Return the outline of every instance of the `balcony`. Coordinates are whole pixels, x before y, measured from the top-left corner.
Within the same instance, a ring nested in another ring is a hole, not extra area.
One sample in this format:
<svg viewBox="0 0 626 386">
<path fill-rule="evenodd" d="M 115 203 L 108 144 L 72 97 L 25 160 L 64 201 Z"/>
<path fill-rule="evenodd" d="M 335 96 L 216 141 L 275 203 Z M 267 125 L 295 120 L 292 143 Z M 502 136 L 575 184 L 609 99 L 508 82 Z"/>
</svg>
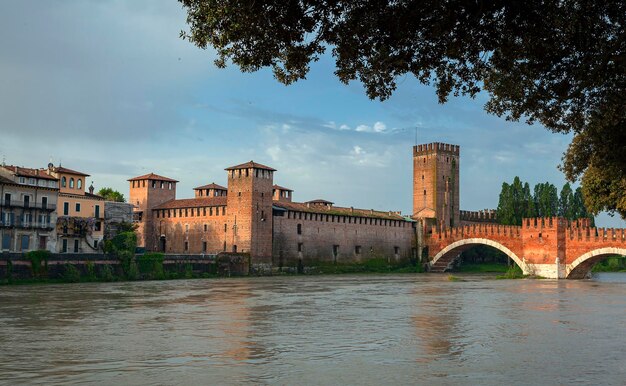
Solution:
<svg viewBox="0 0 626 386">
<path fill-rule="evenodd" d="M 56 226 L 52 223 L 48 222 L 24 221 L 23 221 L 18 219 L 14 221 L 0 221 L 0 228 L 6 228 L 29 229 L 36 229 L 51 230 Z"/>
<path fill-rule="evenodd" d="M 14 200 L 8 201 L 10 200 L 0 200 L 0 207 L 10 208 L 11 207 L 15 207 L 27 209 L 36 209 L 50 211 L 54 211 L 57 205 L 49 203 L 45 204 L 41 203 L 35 203 L 29 202 L 27 203 L 23 201 Z"/>
</svg>

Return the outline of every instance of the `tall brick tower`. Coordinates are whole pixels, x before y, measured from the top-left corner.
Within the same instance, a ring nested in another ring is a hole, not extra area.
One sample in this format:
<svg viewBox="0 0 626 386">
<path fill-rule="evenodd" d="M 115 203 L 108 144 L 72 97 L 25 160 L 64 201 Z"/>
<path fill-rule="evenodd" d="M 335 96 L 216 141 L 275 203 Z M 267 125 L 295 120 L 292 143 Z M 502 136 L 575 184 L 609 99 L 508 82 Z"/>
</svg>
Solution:
<svg viewBox="0 0 626 386">
<path fill-rule="evenodd" d="M 152 208 L 170 200 L 174 200 L 176 196 L 176 183 L 179 181 L 151 173 L 144 175 L 129 179 L 130 188 L 129 203 L 134 205 L 134 218 L 138 227 L 136 231 L 138 240 L 137 241 L 138 247 L 143 247 L 150 251 L 157 251 L 160 234 L 154 227 Z"/>
<path fill-rule="evenodd" d="M 460 152 L 459 145 L 436 143 L 418 145 L 413 147 L 413 217 L 422 220 L 425 225 L 440 225 L 446 228 L 460 226 L 459 193 L 459 156 Z"/>
<path fill-rule="evenodd" d="M 276 169 L 251 161 L 243 164 L 226 168 L 228 175 L 226 250 L 230 252 L 246 252 L 250 253 L 253 265 L 258 264 L 270 264 L 272 256 L 272 204 L 273 174 Z"/>
</svg>

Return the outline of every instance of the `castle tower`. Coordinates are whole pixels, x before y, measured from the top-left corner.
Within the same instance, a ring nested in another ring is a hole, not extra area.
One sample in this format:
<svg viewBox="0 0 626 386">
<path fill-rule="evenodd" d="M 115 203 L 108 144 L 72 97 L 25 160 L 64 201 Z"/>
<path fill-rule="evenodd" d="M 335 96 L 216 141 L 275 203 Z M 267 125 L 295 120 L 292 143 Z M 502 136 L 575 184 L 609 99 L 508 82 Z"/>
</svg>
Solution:
<svg viewBox="0 0 626 386">
<path fill-rule="evenodd" d="M 158 246 L 160 235 L 154 224 L 152 209 L 153 208 L 165 202 L 176 199 L 176 183 L 179 181 L 151 173 L 144 175 L 129 179 L 130 190 L 129 203 L 133 205 L 133 215 L 135 223 L 138 227 L 136 231 L 137 235 L 137 243 L 138 247 L 143 247 L 149 251 L 156 251 Z"/>
<path fill-rule="evenodd" d="M 225 169 L 228 173 L 227 217 L 226 236 L 226 251 L 233 252 L 243 252 L 250 253 L 252 260 L 252 264 L 270 264 L 272 255 L 272 205 L 273 173 L 276 169 L 251 161 L 240 165 L 230 167 Z"/>
<path fill-rule="evenodd" d="M 418 145 L 413 147 L 413 218 L 422 220 L 425 225 L 440 225 L 446 228 L 460 226 L 459 195 L 459 156 L 460 152 L 459 145 L 436 143 Z"/>
</svg>

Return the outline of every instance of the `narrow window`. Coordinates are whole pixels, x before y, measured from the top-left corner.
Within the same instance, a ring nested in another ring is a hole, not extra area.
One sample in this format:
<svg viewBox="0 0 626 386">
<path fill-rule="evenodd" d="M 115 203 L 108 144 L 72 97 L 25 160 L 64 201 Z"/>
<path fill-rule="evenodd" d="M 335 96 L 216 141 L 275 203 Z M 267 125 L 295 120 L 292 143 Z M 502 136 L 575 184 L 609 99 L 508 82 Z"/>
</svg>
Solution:
<svg viewBox="0 0 626 386">
<path fill-rule="evenodd" d="M 205 253 L 207 252 L 207 243 L 208 242 L 204 241 L 202 243 L 202 252 Z"/>
<path fill-rule="evenodd" d="M 297 224 L 297 234 L 300 234 L 298 235 L 302 234 L 302 226 L 301 224 Z"/>
<path fill-rule="evenodd" d="M 206 216 L 207 212 L 206 214 L 206 207 L 204 207 L 203 210 L 203 216 Z"/>
<path fill-rule="evenodd" d="M 62 242 L 62 251 L 60 252 L 64 253 L 67 253 L 68 247 L 68 241 L 67 239 L 63 239 Z"/>
<path fill-rule="evenodd" d="M 97 249 L 98 245 L 98 240 L 94 240 L 94 248 Z"/>
<path fill-rule="evenodd" d="M 224 224 L 224 232 L 227 232 L 227 224 Z"/>
<path fill-rule="evenodd" d="M 424 196 L 426 196 L 426 190 L 423 191 Z"/>
<path fill-rule="evenodd" d="M 189 230 L 189 224 L 185 224 L 185 232 L 187 232 L 188 234 Z"/>
<path fill-rule="evenodd" d="M 184 250 L 187 251 L 188 251 L 189 247 L 189 245 L 188 241 L 185 241 L 184 244 Z"/>
<path fill-rule="evenodd" d="M 356 255 L 360 255 L 361 253 L 361 247 L 362 246 L 359 245 L 355 246 L 355 253 Z"/>
<path fill-rule="evenodd" d="M 208 224 L 204 224 L 204 231 L 206 232 L 208 229 Z"/>
<path fill-rule="evenodd" d="M 152 180 L 151 182 L 151 186 L 152 188 L 156 188 L 156 180 Z"/>
<path fill-rule="evenodd" d="M 42 209 L 47 209 L 48 199 L 47 197 L 42 197 Z"/>
<path fill-rule="evenodd" d="M 61 182 L 62 187 L 66 187 L 67 183 L 67 180 L 65 176 L 63 176 Z"/>
<path fill-rule="evenodd" d="M 74 188 L 74 178 L 70 178 L 69 188 L 70 186 L 70 188 Z"/>
<path fill-rule="evenodd" d="M 398 246 L 394 246 L 394 254 L 397 255 L 400 253 L 400 248 Z"/>
<path fill-rule="evenodd" d="M 81 208 L 81 204 L 80 203 L 76 203 L 75 206 L 75 210 L 76 212 L 80 212 Z"/>
<path fill-rule="evenodd" d="M 337 255 L 338 257 L 339 245 L 333 245 L 333 255 L 336 259 Z"/>
<path fill-rule="evenodd" d="M 78 189 L 82 189 L 82 179 L 78 179 L 77 182 L 77 187 Z"/>
<path fill-rule="evenodd" d="M 168 184 L 168 189 L 171 190 L 172 188 L 172 184 L 170 181 Z"/>
<path fill-rule="evenodd" d="M 74 253 L 78 253 L 79 251 L 79 241 L 80 240 L 76 239 L 74 241 Z"/>
<path fill-rule="evenodd" d="M 303 243 L 298 243 L 298 252 L 302 252 L 303 250 Z"/>
</svg>

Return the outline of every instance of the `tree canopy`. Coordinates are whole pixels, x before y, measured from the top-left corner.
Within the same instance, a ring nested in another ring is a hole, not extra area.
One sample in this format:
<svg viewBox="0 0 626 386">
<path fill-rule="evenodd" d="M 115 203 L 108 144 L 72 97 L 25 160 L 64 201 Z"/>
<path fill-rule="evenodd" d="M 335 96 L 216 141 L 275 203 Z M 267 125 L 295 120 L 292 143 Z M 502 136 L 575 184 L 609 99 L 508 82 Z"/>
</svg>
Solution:
<svg viewBox="0 0 626 386">
<path fill-rule="evenodd" d="M 126 200 L 123 194 L 111 188 L 105 187 L 107 188 L 102 188 L 98 191 L 98 195 L 103 197 L 106 199 L 104 200 L 119 202 L 126 202 Z"/>
<path fill-rule="evenodd" d="M 497 210 L 497 218 L 499 223 L 507 225 L 521 225 L 523 218 L 560 216 L 570 220 L 581 218 L 590 218 L 593 225 L 595 219 L 589 213 L 582 198 L 582 192 L 579 186 L 574 192 L 568 182 L 561 189 L 560 196 L 555 185 L 548 182 L 535 184 L 534 194 L 530 194 L 530 187 L 528 183 L 524 183 L 516 176 L 512 184 L 503 183 Z"/>
<path fill-rule="evenodd" d="M 269 66 L 278 80 L 286 85 L 306 77 L 310 65 L 328 50 L 335 59 L 337 76 L 344 84 L 356 79 L 362 82 L 369 97 L 383 100 L 393 95 L 398 78 L 411 73 L 423 84 L 434 84 L 440 102 L 444 103 L 451 94 L 475 97 L 482 89 L 488 93 L 487 111 L 510 120 L 524 120 L 529 123 L 538 122 L 554 132 L 573 133 L 574 139 L 564 155 L 562 169 L 571 181 L 582 178 L 584 200 L 594 213 L 603 210 L 616 211 L 626 217 L 626 112 L 623 105 L 626 98 L 626 3 L 622 0 L 508 1 L 454 0 L 443 2 L 431 0 L 398 1 L 306 0 L 291 1 L 179 0 L 187 12 L 188 32 L 181 32 L 181 36 L 201 48 L 213 47 L 217 52 L 216 64 L 222 68 L 230 61 L 244 71 L 255 71 Z"/>
</svg>

